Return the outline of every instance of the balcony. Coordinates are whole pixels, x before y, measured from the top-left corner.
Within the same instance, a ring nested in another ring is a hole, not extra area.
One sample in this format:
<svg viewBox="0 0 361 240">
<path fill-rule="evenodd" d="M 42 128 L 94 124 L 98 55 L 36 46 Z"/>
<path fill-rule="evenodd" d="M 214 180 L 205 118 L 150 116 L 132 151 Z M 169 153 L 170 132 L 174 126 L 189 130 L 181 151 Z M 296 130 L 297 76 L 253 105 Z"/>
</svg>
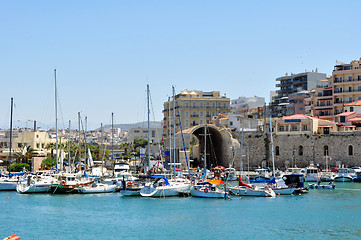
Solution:
<svg viewBox="0 0 361 240">
<path fill-rule="evenodd" d="M 191 114 L 190 117 L 199 117 L 199 115 L 195 114 Z"/>
</svg>

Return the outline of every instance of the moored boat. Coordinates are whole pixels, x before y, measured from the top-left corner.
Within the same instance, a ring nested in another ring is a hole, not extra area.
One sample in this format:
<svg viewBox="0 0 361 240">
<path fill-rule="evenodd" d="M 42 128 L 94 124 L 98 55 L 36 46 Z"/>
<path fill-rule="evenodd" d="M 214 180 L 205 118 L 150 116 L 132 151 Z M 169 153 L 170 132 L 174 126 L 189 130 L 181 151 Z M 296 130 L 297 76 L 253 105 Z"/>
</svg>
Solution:
<svg viewBox="0 0 361 240">
<path fill-rule="evenodd" d="M 349 176 L 349 172 L 348 168 L 339 168 L 338 171 L 338 175 L 334 177 L 334 181 L 339 182 L 351 182 L 353 177 Z"/>
<path fill-rule="evenodd" d="M 228 196 L 227 195 L 226 191 L 217 187 L 221 184 L 224 185 L 224 182 L 221 180 L 208 180 L 204 182 L 201 182 L 193 186 L 190 191 L 192 197 L 207 198 L 225 198 Z"/>
<path fill-rule="evenodd" d="M 156 179 L 155 182 L 146 184 L 140 191 L 140 195 L 143 197 L 168 197 L 175 196 L 179 195 L 179 192 L 188 190 L 190 188 L 190 184 L 185 181 L 174 181 L 170 182 L 166 177 L 162 176 L 152 176 L 150 177 Z"/>
</svg>

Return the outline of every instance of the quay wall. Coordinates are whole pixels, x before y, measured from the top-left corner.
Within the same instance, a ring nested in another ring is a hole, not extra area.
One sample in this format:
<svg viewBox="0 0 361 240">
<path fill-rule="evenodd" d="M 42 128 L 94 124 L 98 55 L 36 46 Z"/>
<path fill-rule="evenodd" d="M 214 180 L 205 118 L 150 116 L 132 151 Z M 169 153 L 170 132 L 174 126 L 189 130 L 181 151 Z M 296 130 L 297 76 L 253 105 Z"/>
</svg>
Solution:
<svg viewBox="0 0 361 240">
<path fill-rule="evenodd" d="M 328 166 L 340 166 L 344 165 L 346 167 L 361 166 L 361 133 L 338 133 L 334 135 L 283 135 L 273 136 L 274 145 L 275 163 L 276 168 L 282 169 L 293 166 L 302 167 L 306 167 L 311 163 L 318 165 L 323 168 L 326 166 L 326 153 L 327 157 Z M 271 141 L 269 133 L 244 133 L 243 140 L 244 141 L 242 163 L 243 169 L 247 169 L 248 165 L 247 152 L 247 146 L 249 149 L 249 165 L 251 169 L 259 167 L 272 167 L 272 160 Z M 241 134 L 237 132 L 232 135 L 241 143 L 242 139 Z M 236 159 L 235 165 L 239 170 L 240 160 Z M 278 152 L 275 151 L 278 147 Z"/>
</svg>

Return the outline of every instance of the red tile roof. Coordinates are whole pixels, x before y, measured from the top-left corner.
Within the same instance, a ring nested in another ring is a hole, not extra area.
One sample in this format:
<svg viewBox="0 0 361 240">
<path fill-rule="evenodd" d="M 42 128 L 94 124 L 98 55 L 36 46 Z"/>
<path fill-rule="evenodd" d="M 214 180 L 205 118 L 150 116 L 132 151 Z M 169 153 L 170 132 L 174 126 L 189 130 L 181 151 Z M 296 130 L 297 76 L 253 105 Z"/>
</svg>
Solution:
<svg viewBox="0 0 361 240">
<path fill-rule="evenodd" d="M 348 116 L 352 114 L 355 114 L 357 112 L 345 112 L 341 113 L 335 116 Z"/>
<path fill-rule="evenodd" d="M 345 104 L 345 106 L 361 106 L 361 100 L 357 100 L 359 101 L 350 102 L 352 103 Z"/>
</svg>

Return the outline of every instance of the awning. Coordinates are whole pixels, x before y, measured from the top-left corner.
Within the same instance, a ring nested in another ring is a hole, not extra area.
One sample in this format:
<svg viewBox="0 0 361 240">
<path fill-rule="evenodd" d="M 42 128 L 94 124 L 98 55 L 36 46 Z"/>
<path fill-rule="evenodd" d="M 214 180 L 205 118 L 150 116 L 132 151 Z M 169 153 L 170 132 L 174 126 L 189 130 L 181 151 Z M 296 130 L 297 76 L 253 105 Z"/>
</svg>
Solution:
<svg viewBox="0 0 361 240">
<path fill-rule="evenodd" d="M 355 114 L 357 112 L 345 112 L 341 113 L 335 116 L 348 116 L 352 114 Z"/>
<path fill-rule="evenodd" d="M 361 117 L 357 117 L 349 119 L 348 118 L 347 122 L 352 122 L 361 121 Z"/>
<path fill-rule="evenodd" d="M 318 127 L 322 128 L 329 127 L 333 127 L 333 125 L 319 125 Z"/>
</svg>

